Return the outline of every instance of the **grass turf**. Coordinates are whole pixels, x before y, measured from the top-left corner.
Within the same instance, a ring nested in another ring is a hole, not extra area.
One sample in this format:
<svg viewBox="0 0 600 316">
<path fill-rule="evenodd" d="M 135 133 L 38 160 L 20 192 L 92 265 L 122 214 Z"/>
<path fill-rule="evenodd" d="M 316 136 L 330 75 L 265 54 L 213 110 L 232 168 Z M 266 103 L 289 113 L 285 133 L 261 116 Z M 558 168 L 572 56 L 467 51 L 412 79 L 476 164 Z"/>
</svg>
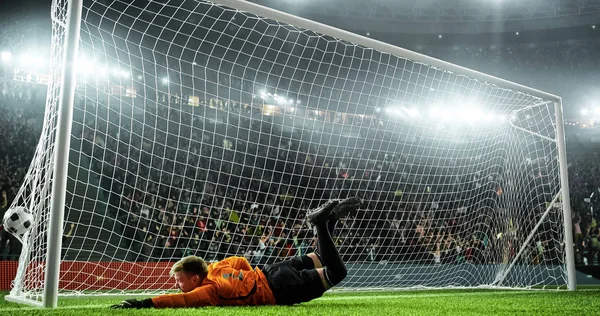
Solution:
<svg viewBox="0 0 600 316">
<path fill-rule="evenodd" d="M 60 316 L 75 315 L 150 315 L 154 316 L 171 315 L 268 315 L 358 315 L 362 316 L 395 315 L 567 315 L 586 315 L 600 311 L 600 287 L 582 289 L 575 292 L 560 291 L 470 290 L 405 291 L 389 292 L 341 292 L 329 293 L 319 299 L 294 306 L 225 307 L 210 307 L 191 309 L 163 310 L 113 310 L 107 307 L 119 302 L 119 298 L 104 298 L 94 297 L 59 300 L 59 308 L 51 310 L 32 307 L 8 302 L 3 299 L 7 292 L 0 292 L 0 315 L 56 315 Z"/>
</svg>

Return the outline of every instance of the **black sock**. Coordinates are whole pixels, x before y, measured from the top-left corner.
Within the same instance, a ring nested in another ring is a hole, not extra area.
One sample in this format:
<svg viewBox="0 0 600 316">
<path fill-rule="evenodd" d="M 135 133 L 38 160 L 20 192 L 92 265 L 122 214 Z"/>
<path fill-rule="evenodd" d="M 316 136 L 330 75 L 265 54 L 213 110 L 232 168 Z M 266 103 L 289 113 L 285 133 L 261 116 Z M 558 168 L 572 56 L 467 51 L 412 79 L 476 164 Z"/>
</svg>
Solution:
<svg viewBox="0 0 600 316">
<path fill-rule="evenodd" d="M 338 220 L 332 219 L 327 221 L 327 228 L 329 232 L 329 235 L 333 238 L 335 235 L 335 226 Z M 315 253 L 320 254 L 321 249 L 319 245 L 319 239 L 317 238 Z"/>
<path fill-rule="evenodd" d="M 318 246 L 321 260 L 325 268 L 325 276 L 328 282 L 332 286 L 334 286 L 341 282 L 347 275 L 347 270 L 338 252 L 329 232 L 327 224 L 316 225 Z"/>
<path fill-rule="evenodd" d="M 329 221 L 328 219 L 327 226 L 328 230 L 331 237 L 334 238 L 335 236 L 335 227 L 338 220 L 336 219 L 330 219 Z"/>
</svg>

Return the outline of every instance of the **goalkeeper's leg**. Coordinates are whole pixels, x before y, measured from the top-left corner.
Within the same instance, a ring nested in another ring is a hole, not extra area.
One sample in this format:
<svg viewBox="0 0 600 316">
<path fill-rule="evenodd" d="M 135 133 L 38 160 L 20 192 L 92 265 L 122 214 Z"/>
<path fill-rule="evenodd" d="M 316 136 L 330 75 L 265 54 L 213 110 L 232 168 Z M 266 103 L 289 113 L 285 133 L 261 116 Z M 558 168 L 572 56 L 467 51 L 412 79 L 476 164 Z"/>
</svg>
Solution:
<svg viewBox="0 0 600 316">
<path fill-rule="evenodd" d="M 319 224 L 317 227 L 317 238 L 321 248 L 319 249 L 320 253 L 320 259 L 325 267 L 321 269 L 317 269 L 322 280 L 326 290 L 340 283 L 347 276 L 347 269 L 339 254 L 332 238 L 330 235 L 326 224 Z"/>
<path fill-rule="evenodd" d="M 328 227 L 333 227 L 338 218 L 346 215 L 350 211 L 354 210 L 363 202 L 359 199 L 354 198 L 341 201 L 331 201 L 312 211 L 308 216 L 309 220 L 315 225 L 318 239 L 320 256 L 315 253 L 311 253 L 305 256 L 295 258 L 271 265 L 266 266 L 263 271 L 275 296 L 275 300 L 278 305 L 289 305 L 308 301 L 322 296 L 325 291 L 341 282 L 346 276 L 347 270 L 336 248 Z"/>
<path fill-rule="evenodd" d="M 326 290 L 340 283 L 347 276 L 347 270 L 344 263 L 341 258 L 330 233 L 330 228 L 333 229 L 338 219 L 346 215 L 351 211 L 355 210 L 362 204 L 362 200 L 358 198 L 351 198 L 340 201 L 331 201 L 313 211 L 309 214 L 309 218 L 316 228 L 317 234 L 318 249 L 321 261 L 325 267 L 317 270 L 322 279 Z"/>
</svg>

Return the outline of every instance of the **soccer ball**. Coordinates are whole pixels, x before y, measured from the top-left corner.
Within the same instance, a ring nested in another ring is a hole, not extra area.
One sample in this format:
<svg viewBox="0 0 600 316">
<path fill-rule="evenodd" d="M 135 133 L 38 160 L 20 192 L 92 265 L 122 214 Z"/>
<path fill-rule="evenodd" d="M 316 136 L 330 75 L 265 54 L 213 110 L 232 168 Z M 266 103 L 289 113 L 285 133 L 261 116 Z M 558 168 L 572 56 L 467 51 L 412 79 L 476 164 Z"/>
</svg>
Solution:
<svg viewBox="0 0 600 316">
<path fill-rule="evenodd" d="M 33 215 L 28 212 L 26 208 L 21 206 L 17 206 L 8 210 L 5 214 L 3 219 L 4 227 L 6 231 L 16 236 L 23 236 L 29 229 L 32 225 L 34 221 Z"/>
</svg>

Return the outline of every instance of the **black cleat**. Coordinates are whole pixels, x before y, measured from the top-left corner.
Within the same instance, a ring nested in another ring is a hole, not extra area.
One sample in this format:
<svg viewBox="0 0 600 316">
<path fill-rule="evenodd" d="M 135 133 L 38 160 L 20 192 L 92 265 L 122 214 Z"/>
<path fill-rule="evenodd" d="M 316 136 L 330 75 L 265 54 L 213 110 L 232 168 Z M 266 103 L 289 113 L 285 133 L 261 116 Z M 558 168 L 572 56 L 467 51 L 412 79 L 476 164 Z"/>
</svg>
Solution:
<svg viewBox="0 0 600 316">
<path fill-rule="evenodd" d="M 352 198 L 347 198 L 339 202 L 335 208 L 331 211 L 329 219 L 334 219 L 336 220 L 345 217 L 349 213 L 356 210 L 363 204 L 363 200 L 357 197 L 350 197 Z"/>
<path fill-rule="evenodd" d="M 330 200 L 312 211 L 307 215 L 311 223 L 316 224 L 326 223 L 328 220 L 332 219 L 336 220 L 346 216 L 350 212 L 355 210 L 362 205 L 363 201 L 357 197 L 353 197 L 342 200 Z"/>
<path fill-rule="evenodd" d="M 330 200 L 325 203 L 311 211 L 307 216 L 310 222 L 314 224 L 319 224 L 326 223 L 330 217 L 334 208 L 340 203 L 340 200 Z"/>
</svg>

